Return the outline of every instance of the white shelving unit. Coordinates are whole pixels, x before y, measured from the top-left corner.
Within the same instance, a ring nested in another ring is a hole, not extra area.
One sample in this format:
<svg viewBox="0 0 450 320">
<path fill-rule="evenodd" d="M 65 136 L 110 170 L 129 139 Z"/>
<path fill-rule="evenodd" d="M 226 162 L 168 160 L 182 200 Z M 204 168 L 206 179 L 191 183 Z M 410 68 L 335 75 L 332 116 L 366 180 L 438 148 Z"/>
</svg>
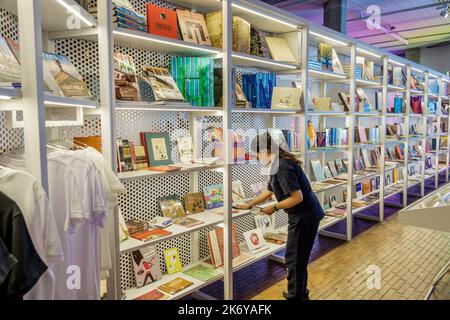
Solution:
<svg viewBox="0 0 450 320">
<path fill-rule="evenodd" d="M 328 220 L 320 226 L 320 234 L 351 241 L 353 217 L 359 217 L 380 221 L 384 220 L 384 201 L 402 192 L 402 206 L 406 206 L 410 187 L 420 185 L 420 197 L 425 195 L 425 178 L 434 179 L 434 187 L 438 187 L 440 174 L 444 173 L 448 183 L 450 150 L 449 131 L 426 135 L 427 120 L 448 121 L 448 114 L 441 114 L 440 103 L 450 99 L 445 95 L 443 83 L 450 85 L 449 77 L 310 22 L 256 0 L 227 0 L 219 1 L 197 0 L 172 0 L 171 5 L 192 8 L 204 13 L 222 9 L 224 20 L 223 48 L 199 45 L 140 32 L 114 27 L 110 19 L 111 2 L 98 1 L 98 21 L 73 0 L 1 0 L 0 7 L 18 16 L 23 72 L 23 91 L 9 88 L 0 88 L 0 112 L 15 114 L 21 110 L 25 117 L 20 126 L 24 128 L 27 170 L 47 188 L 46 127 L 67 127 L 67 121 L 49 123 L 45 117 L 45 111 L 74 108 L 78 110 L 78 123 L 81 127 L 86 116 L 93 116 L 88 111 L 100 113 L 103 151 L 105 158 L 115 167 L 115 141 L 127 125 L 134 130 L 147 130 L 146 125 L 158 117 L 169 123 L 168 116 L 186 120 L 186 131 L 195 136 L 195 121 L 201 118 L 220 125 L 226 130 L 249 124 L 242 119 L 264 119 L 274 128 L 283 119 L 301 119 L 295 128 L 300 139 L 301 150 L 295 153 L 302 161 L 309 178 L 313 180 L 309 165 L 311 159 L 320 159 L 322 164 L 340 157 L 348 160 L 349 180 L 317 192 L 323 204 L 325 197 L 347 190 L 346 198 L 339 196 L 348 207 L 343 217 Z M 188 168 L 168 173 L 144 171 L 120 173 L 119 177 L 131 191 L 130 199 L 122 200 L 121 205 L 130 205 L 129 211 L 136 210 L 135 217 L 140 218 L 158 215 L 149 194 L 170 190 L 201 190 L 202 185 L 218 175 L 225 187 L 224 217 L 206 212 L 194 216 L 205 223 L 191 228 L 170 226 L 171 235 L 145 243 L 131 238 L 120 244 L 117 233 L 118 215 L 110 222 L 113 265 L 108 284 L 108 299 L 119 299 L 124 292 L 127 299 L 134 299 L 181 274 L 165 275 L 159 282 L 140 288 L 135 288 L 124 280 L 130 271 L 124 257 L 134 250 L 150 245 L 183 246 L 184 269 L 203 262 L 200 251 L 205 251 L 205 231 L 220 225 L 224 227 L 225 244 L 225 262 L 223 275 L 205 282 L 182 275 L 194 284 L 169 298 L 177 299 L 195 292 L 217 280 L 224 279 L 224 299 L 233 299 L 233 273 L 255 262 L 279 252 L 285 246 L 269 244 L 268 249 L 252 255 L 253 259 L 237 267 L 232 267 L 230 242 L 232 221 L 240 231 L 248 227 L 254 212 L 246 211 L 233 215 L 231 208 L 231 183 L 237 170 L 248 169 L 247 180 L 252 181 L 254 160 L 240 164 L 227 164 Z M 209 57 L 218 61 L 223 73 L 223 107 L 195 107 L 185 104 L 163 104 L 116 101 L 114 87 L 113 52 L 119 48 L 148 55 L 146 62 L 166 63 L 167 56 Z M 234 108 L 233 69 L 242 70 L 253 69 L 276 73 L 277 77 L 290 76 L 301 81 L 304 102 L 310 94 L 322 97 L 333 94 L 337 86 L 350 95 L 349 111 L 316 111 L 304 106 L 302 110 L 243 109 Z M 43 84 L 42 51 L 55 51 L 55 42 L 67 40 L 71 43 L 95 44 L 96 52 L 86 51 L 97 56 L 85 58 L 95 60 L 99 90 L 99 101 L 46 96 Z M 232 51 L 231 38 L 231 15 L 239 16 L 261 31 L 287 37 L 297 59 L 297 63 L 289 63 Z M 394 184 L 403 188 L 391 192 L 392 184 L 388 185 L 385 177 L 395 169 L 383 160 L 378 171 L 361 176 L 355 175 L 353 161 L 361 148 L 379 148 L 381 156 L 385 154 L 387 146 L 398 143 L 404 144 L 404 157 L 397 165 L 402 177 Z M 327 122 L 348 128 L 349 146 L 308 149 L 306 138 L 308 134 L 307 121 L 314 118 L 323 128 Z M 350 75 L 309 68 L 310 50 L 318 42 L 330 43 L 350 66 Z M 352 209 L 355 182 L 380 178 L 379 199 L 368 205 L 380 207 L 378 217 L 369 217 L 362 214 L 368 207 Z M 382 92 L 381 110 L 368 112 L 356 111 L 355 92 L 357 87 Z M 355 145 L 354 128 L 365 122 L 376 123 L 382 128 L 380 143 Z M 356 80 L 355 71 L 357 55 L 372 61 L 380 68 L 382 81 Z M 432 174 L 425 175 L 425 144 L 427 139 L 436 139 L 436 155 L 443 154 L 446 161 L 441 162 L 435 157 Z M 386 122 L 396 118 L 406 124 L 407 133 L 399 139 L 388 139 L 385 132 Z M 400 114 L 387 113 L 388 93 L 400 93 L 406 101 L 406 111 Z M 403 86 L 388 84 L 388 65 L 401 66 L 406 69 L 407 79 Z M 413 95 L 423 98 L 425 108 L 423 114 L 413 114 L 410 109 L 410 99 Z M 411 89 L 411 72 L 422 73 L 425 81 L 424 91 Z M 408 157 L 408 147 L 414 143 L 421 143 L 422 154 L 418 162 Z M 346 225 L 346 234 L 332 233 L 327 229 L 344 220 Z M 426 108 L 430 100 L 438 101 L 438 113 L 429 115 Z M 424 127 L 421 134 L 409 134 L 409 124 L 413 122 Z M 431 93 L 429 89 L 429 77 L 439 80 L 439 92 Z M 421 167 L 417 175 L 408 177 L 408 165 L 415 162 Z M 225 156 L 231 158 L 231 143 L 225 143 Z M 275 217 L 285 223 L 285 214 L 279 211 Z M 0 146 L 6 150 L 10 146 Z"/>
</svg>

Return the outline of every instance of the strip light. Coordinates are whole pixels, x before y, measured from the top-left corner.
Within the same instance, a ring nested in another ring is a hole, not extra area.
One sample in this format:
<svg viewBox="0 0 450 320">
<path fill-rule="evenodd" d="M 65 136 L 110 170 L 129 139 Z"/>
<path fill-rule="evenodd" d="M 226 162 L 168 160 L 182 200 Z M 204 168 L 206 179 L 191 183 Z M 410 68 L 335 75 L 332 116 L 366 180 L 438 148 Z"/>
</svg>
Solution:
<svg viewBox="0 0 450 320">
<path fill-rule="evenodd" d="M 64 106 L 71 107 L 78 107 L 89 108 L 93 109 L 97 108 L 97 105 L 93 104 L 84 104 L 72 103 L 58 102 L 45 100 L 44 103 L 46 105 Z"/>
<path fill-rule="evenodd" d="M 348 78 L 344 75 L 337 74 L 325 72 L 313 69 L 310 69 L 309 72 L 318 74 L 325 75 L 337 78 L 346 79 Z"/>
<path fill-rule="evenodd" d="M 232 112 L 237 113 L 271 113 L 290 114 L 295 114 L 296 112 L 297 111 L 291 110 L 275 110 L 265 109 L 267 110 L 262 109 L 258 109 L 254 108 L 256 109 L 233 109 Z"/>
<path fill-rule="evenodd" d="M 86 24 L 90 27 L 93 27 L 94 25 L 92 22 L 87 19 L 81 14 L 79 10 L 75 9 L 75 6 L 70 5 L 65 2 L 66 1 L 60 0 L 56 0 L 58 3 L 64 7 L 69 11 L 79 18 Z"/>
<path fill-rule="evenodd" d="M 357 79 L 356 82 L 361 83 L 365 83 L 371 85 L 381 85 L 381 84 L 375 81 L 365 80 L 361 79 Z"/>
<path fill-rule="evenodd" d="M 233 3 L 232 2 L 231 6 L 245 11 L 265 18 L 276 22 L 290 27 L 294 29 L 298 29 L 298 26 L 284 21 L 278 19 L 264 14 L 250 9 L 246 7 Z"/>
<path fill-rule="evenodd" d="M 411 67 L 411 70 L 419 73 L 423 73 L 424 71 L 421 70 L 413 67 Z"/>
<path fill-rule="evenodd" d="M 357 51 L 363 53 L 377 58 L 381 58 L 381 55 L 376 54 L 364 49 L 358 48 L 357 47 Z"/>
<path fill-rule="evenodd" d="M 137 35 L 123 32 L 115 30 L 112 32 L 115 34 L 138 39 L 146 41 L 159 43 L 166 44 L 179 47 L 186 48 L 199 51 L 217 54 L 221 53 L 218 51 L 206 48 L 192 46 L 184 44 L 178 43 L 147 37 Z"/>
<path fill-rule="evenodd" d="M 389 85 L 387 86 L 391 89 L 400 90 L 404 90 L 405 88 L 406 87 L 402 87 L 393 85 Z"/>
<path fill-rule="evenodd" d="M 434 78 L 438 78 L 438 76 L 431 73 L 429 73 L 429 77 Z"/>
<path fill-rule="evenodd" d="M 406 65 L 399 62 L 394 61 L 390 59 L 389 58 L 388 62 L 395 65 L 402 67 L 403 67 L 405 66 Z"/>
<path fill-rule="evenodd" d="M 11 100 L 12 98 L 13 97 L 5 96 L 0 95 L 0 100 Z"/>
<path fill-rule="evenodd" d="M 114 109 L 121 110 L 131 110 L 148 111 L 152 111 L 173 112 L 214 112 L 218 114 L 219 114 L 224 110 L 214 110 L 203 108 L 192 109 L 184 108 L 175 109 L 167 108 L 151 108 L 139 107 L 135 107 L 129 106 L 131 107 L 117 107 Z"/>
<path fill-rule="evenodd" d="M 445 82 L 450 83 L 450 80 L 448 79 L 443 78 L 442 80 Z"/>
<path fill-rule="evenodd" d="M 279 63 L 277 62 L 267 61 L 246 56 L 238 54 L 232 54 L 232 57 L 242 59 L 251 61 L 265 64 L 270 65 L 282 67 L 292 69 L 297 69 L 297 67 L 295 65 Z"/>
<path fill-rule="evenodd" d="M 323 39 L 325 39 L 341 45 L 343 46 L 347 46 L 349 44 L 344 42 L 343 42 L 321 34 L 313 31 L 310 31 L 308 32 L 312 35 L 314 35 Z"/>
</svg>

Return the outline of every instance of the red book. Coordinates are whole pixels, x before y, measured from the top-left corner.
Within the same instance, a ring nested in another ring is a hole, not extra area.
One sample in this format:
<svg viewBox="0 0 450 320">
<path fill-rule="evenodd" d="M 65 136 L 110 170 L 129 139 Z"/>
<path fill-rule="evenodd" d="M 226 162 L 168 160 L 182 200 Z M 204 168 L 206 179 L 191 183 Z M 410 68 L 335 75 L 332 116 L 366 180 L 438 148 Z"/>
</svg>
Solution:
<svg viewBox="0 0 450 320">
<path fill-rule="evenodd" d="M 163 300 L 167 299 L 167 296 L 159 291 L 158 290 L 154 290 L 152 291 L 151 291 L 134 299 L 135 300 Z"/>
<path fill-rule="evenodd" d="M 160 238 L 166 236 L 173 234 L 172 233 L 172 232 L 162 229 L 154 229 L 150 230 L 138 233 L 132 234 L 131 237 L 145 242 Z"/>
<path fill-rule="evenodd" d="M 178 34 L 177 15 L 175 11 L 167 9 L 148 3 L 147 5 L 146 3 L 147 17 L 148 33 L 154 34 L 165 37 L 176 39 L 178 38 Z"/>
<path fill-rule="evenodd" d="M 146 142 L 145 136 L 145 132 L 140 132 L 139 136 L 140 134 L 141 143 L 144 148 L 145 154 L 145 156 L 147 160 L 147 165 L 150 166 L 149 156 L 148 154 Z"/>
<path fill-rule="evenodd" d="M 395 149 L 399 160 L 403 160 L 403 156 L 401 148 L 398 144 L 397 146 L 396 144 Z"/>
</svg>

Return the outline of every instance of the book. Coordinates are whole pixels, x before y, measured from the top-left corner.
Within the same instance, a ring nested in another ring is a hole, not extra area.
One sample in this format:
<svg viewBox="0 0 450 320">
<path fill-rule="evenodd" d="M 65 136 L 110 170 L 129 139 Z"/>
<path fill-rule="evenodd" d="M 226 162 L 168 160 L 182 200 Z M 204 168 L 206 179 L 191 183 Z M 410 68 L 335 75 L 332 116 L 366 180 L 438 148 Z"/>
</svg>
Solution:
<svg viewBox="0 0 450 320">
<path fill-rule="evenodd" d="M 324 165 L 324 167 L 323 167 L 325 179 L 332 179 L 333 177 L 332 173 L 328 165 Z"/>
<path fill-rule="evenodd" d="M 215 267 L 219 267 L 223 265 L 224 257 L 224 247 L 223 228 L 218 227 L 208 233 L 208 245 L 211 257 L 211 262 Z M 237 238 L 236 231 L 236 227 L 234 223 L 232 223 L 232 253 L 233 259 L 238 257 L 241 253 L 240 252 L 239 244 Z"/>
<path fill-rule="evenodd" d="M 329 201 L 330 206 L 333 207 L 337 206 L 338 204 L 337 200 L 336 195 L 332 195 L 334 196 L 330 196 Z"/>
<path fill-rule="evenodd" d="M 158 166 L 154 167 L 152 166 L 145 168 L 150 171 L 165 172 L 170 172 L 177 171 L 181 170 L 181 167 L 177 166 L 170 165 L 168 166 Z"/>
<path fill-rule="evenodd" d="M 190 193 L 184 196 L 184 205 L 185 211 L 187 215 L 192 214 L 203 212 L 205 211 L 205 205 L 204 201 L 203 194 L 199 192 L 195 192 L 197 193 Z"/>
<path fill-rule="evenodd" d="M 209 36 L 208 31 L 203 14 L 197 13 L 187 10 L 183 10 L 177 9 L 176 11 L 179 25 L 183 40 L 187 42 L 194 43 L 202 45 L 211 45 L 210 37 Z"/>
<path fill-rule="evenodd" d="M 200 220 L 190 217 L 185 216 L 184 218 L 179 218 L 174 221 L 174 223 L 183 227 L 188 228 L 203 224 L 204 222 Z"/>
<path fill-rule="evenodd" d="M 142 145 L 146 148 L 146 152 L 149 163 L 149 167 L 167 166 L 172 164 L 172 157 L 170 140 L 168 132 L 141 132 L 140 135 Z"/>
<path fill-rule="evenodd" d="M 14 53 L 6 38 L 0 36 L 0 86 L 14 86 L 14 84 L 21 86 L 21 75 L 22 77 L 20 62 L 18 57 Z"/>
<path fill-rule="evenodd" d="M 348 96 L 344 93 L 339 91 L 338 96 L 341 102 L 344 107 L 344 111 L 347 112 L 349 111 L 350 104 L 350 100 Z"/>
<path fill-rule="evenodd" d="M 194 284 L 190 281 L 180 277 L 177 277 L 177 278 L 159 286 L 158 285 L 158 289 L 162 291 L 173 295 L 174 294 Z"/>
<path fill-rule="evenodd" d="M 362 182 L 362 194 L 364 195 L 370 193 L 372 191 L 371 188 L 371 184 L 370 180 L 367 180 Z"/>
<path fill-rule="evenodd" d="M 300 109 L 300 101 L 302 92 L 302 88 L 294 88 L 274 87 L 273 90 L 272 96 L 271 109 Z"/>
<path fill-rule="evenodd" d="M 325 178 L 322 166 L 319 160 L 311 160 L 311 167 L 312 167 L 315 178 L 316 181 L 320 181 L 325 180 Z"/>
<path fill-rule="evenodd" d="M 194 159 L 193 153 L 193 146 L 192 137 L 188 136 L 189 137 L 181 137 L 177 139 L 177 144 L 180 158 L 180 162 L 183 164 L 188 164 L 192 163 Z"/>
<path fill-rule="evenodd" d="M 224 198 L 223 189 L 223 185 L 221 184 L 215 184 L 217 185 L 205 186 L 203 192 L 207 210 L 209 210 L 223 206 L 223 196 Z"/>
<path fill-rule="evenodd" d="M 193 278 L 197 279 L 201 281 L 206 282 L 212 279 L 219 277 L 223 275 L 223 273 L 221 270 L 217 269 L 210 265 L 201 263 L 191 268 L 184 271 L 182 272 L 185 274 Z"/>
<path fill-rule="evenodd" d="M 356 196 L 357 198 L 361 198 L 363 194 L 362 191 L 362 184 L 363 183 L 359 182 L 355 184 L 355 190 Z"/>
<path fill-rule="evenodd" d="M 172 232 L 162 229 L 151 229 L 153 230 L 149 230 L 132 234 L 130 234 L 131 237 L 144 242 L 152 241 L 153 240 L 167 236 L 172 234 Z"/>
<path fill-rule="evenodd" d="M 164 216 L 165 217 L 173 219 L 176 221 L 179 218 L 184 218 L 186 215 L 183 206 L 179 197 L 180 196 L 173 194 L 175 195 L 171 195 L 159 198 L 158 201 L 162 212 Z"/>
<path fill-rule="evenodd" d="M 325 210 L 325 215 L 338 218 L 342 217 L 346 214 L 346 210 L 338 208 L 331 208 L 327 210 Z"/>
<path fill-rule="evenodd" d="M 336 159 L 335 162 L 338 175 L 344 174 L 348 172 L 347 171 L 343 163 L 342 159 Z"/>
<path fill-rule="evenodd" d="M 233 51 L 245 53 L 249 54 L 251 49 L 251 27 L 250 23 L 238 16 L 232 16 L 232 35 Z M 219 48 L 223 48 L 222 39 L 223 39 L 222 32 L 223 25 L 222 22 L 222 11 L 218 11 L 209 13 L 205 14 L 205 19 L 208 31 L 212 46 Z"/>
<path fill-rule="evenodd" d="M 148 33 L 157 35 L 169 38 L 178 39 L 177 13 L 173 10 L 168 9 L 148 3 L 146 5 L 147 25 L 147 29 Z"/>
<path fill-rule="evenodd" d="M 322 69 L 328 71 L 333 71 L 332 65 L 333 59 L 333 47 L 330 45 L 326 43 L 320 42 L 318 45 L 318 53 L 317 58 L 318 56 L 318 60 L 322 65 Z"/>
<path fill-rule="evenodd" d="M 258 228 L 251 230 L 243 233 L 244 238 L 250 252 L 253 253 L 263 250 L 268 248 L 266 242 L 260 229 Z"/>
<path fill-rule="evenodd" d="M 336 73 L 344 75 L 345 74 L 343 70 L 342 65 L 337 54 L 336 50 L 333 47 L 332 49 L 332 71 Z"/>
<path fill-rule="evenodd" d="M 179 254 L 178 248 L 174 247 L 169 249 L 164 250 L 164 257 L 167 269 L 168 274 L 171 274 L 179 272 L 182 270 L 182 266 L 181 261 Z"/>
<path fill-rule="evenodd" d="M 269 231 L 264 234 L 264 237 L 267 242 L 278 244 L 283 244 L 287 242 L 287 233 L 283 233 L 271 232 Z"/>
<path fill-rule="evenodd" d="M 132 258 L 133 266 L 135 277 L 137 287 L 141 287 L 159 280 L 162 279 L 162 274 L 160 266 L 159 257 L 155 246 L 148 246 L 142 248 L 138 250 L 132 251 Z"/>
<path fill-rule="evenodd" d="M 133 154 L 132 159 L 134 170 L 140 171 L 146 169 L 148 166 L 148 161 L 144 147 L 141 145 L 136 145 L 132 142 L 130 142 L 131 144 L 132 156 Z"/>
<path fill-rule="evenodd" d="M 135 298 L 134 300 L 166 300 L 168 299 L 168 295 L 165 294 L 156 289 L 154 290 L 153 290 Z"/>
<path fill-rule="evenodd" d="M 259 214 L 254 216 L 256 227 L 260 229 L 264 236 L 267 232 L 275 232 L 274 224 L 274 220 L 273 216 Z"/>
<path fill-rule="evenodd" d="M 143 80 L 147 82 L 152 88 L 153 96 L 156 101 L 185 101 L 183 96 L 173 78 L 169 72 L 167 68 L 163 68 L 148 66 L 142 66 L 142 76 Z"/>
<path fill-rule="evenodd" d="M 232 197 L 233 203 L 243 202 L 245 199 L 245 195 L 243 187 L 242 182 L 238 180 L 232 182 Z"/>
<path fill-rule="evenodd" d="M 273 60 L 286 62 L 297 63 L 297 60 L 289 46 L 288 42 L 285 38 L 279 37 L 273 37 L 265 36 L 265 40 L 271 56 Z"/>
<path fill-rule="evenodd" d="M 129 235 L 133 235 L 134 234 L 148 231 L 149 227 L 149 223 L 145 221 L 141 220 L 133 219 L 135 220 L 130 220 L 126 221 L 126 225 Z"/>
<path fill-rule="evenodd" d="M 357 130 L 360 144 L 361 143 L 367 143 L 367 139 L 365 127 L 359 126 L 358 125 Z"/>
<path fill-rule="evenodd" d="M 60 96 L 82 98 L 91 97 L 91 94 L 85 82 L 75 67 L 70 61 L 68 57 L 60 54 L 51 53 L 47 52 L 43 52 L 44 80 L 49 89 L 53 91 L 53 94 Z"/>
<path fill-rule="evenodd" d="M 332 176 L 334 177 L 338 176 L 339 173 L 338 172 L 334 162 L 333 161 L 329 161 L 328 163 L 328 167 L 331 172 Z"/>
<path fill-rule="evenodd" d="M 118 139 L 116 140 L 117 152 L 117 159 L 118 167 L 117 165 L 118 172 L 127 172 L 132 171 L 134 170 L 131 153 L 131 146 L 129 140 L 123 139 Z"/>
<path fill-rule="evenodd" d="M 140 101 L 140 92 L 137 77 L 137 73 L 135 64 L 132 57 L 128 55 L 116 52 L 114 54 L 114 60 L 115 90 L 116 98 L 119 100 L 136 101 Z"/>
</svg>

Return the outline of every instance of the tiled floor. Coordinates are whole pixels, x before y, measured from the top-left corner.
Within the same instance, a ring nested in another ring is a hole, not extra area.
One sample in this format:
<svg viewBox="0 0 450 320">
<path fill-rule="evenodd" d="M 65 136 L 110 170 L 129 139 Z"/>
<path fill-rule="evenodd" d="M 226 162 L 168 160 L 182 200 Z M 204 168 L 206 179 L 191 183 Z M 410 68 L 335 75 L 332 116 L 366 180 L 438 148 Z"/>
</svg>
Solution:
<svg viewBox="0 0 450 320">
<path fill-rule="evenodd" d="M 342 245 L 310 264 L 309 271 L 309 284 L 311 299 L 423 299 L 434 277 L 450 258 L 450 234 L 401 224 L 397 220 L 397 214 L 383 223 L 373 227 L 356 237 L 352 241 Z M 282 299 L 282 292 L 286 286 L 286 281 L 284 280 L 257 295 L 252 299 Z M 367 283 L 369 277 L 373 276 L 373 272 L 368 273 L 369 266 L 376 266 L 380 268 L 381 274 L 381 286 L 380 290 L 368 288 Z M 441 291 L 448 294 L 450 282 L 447 286 L 441 283 Z"/>
</svg>

